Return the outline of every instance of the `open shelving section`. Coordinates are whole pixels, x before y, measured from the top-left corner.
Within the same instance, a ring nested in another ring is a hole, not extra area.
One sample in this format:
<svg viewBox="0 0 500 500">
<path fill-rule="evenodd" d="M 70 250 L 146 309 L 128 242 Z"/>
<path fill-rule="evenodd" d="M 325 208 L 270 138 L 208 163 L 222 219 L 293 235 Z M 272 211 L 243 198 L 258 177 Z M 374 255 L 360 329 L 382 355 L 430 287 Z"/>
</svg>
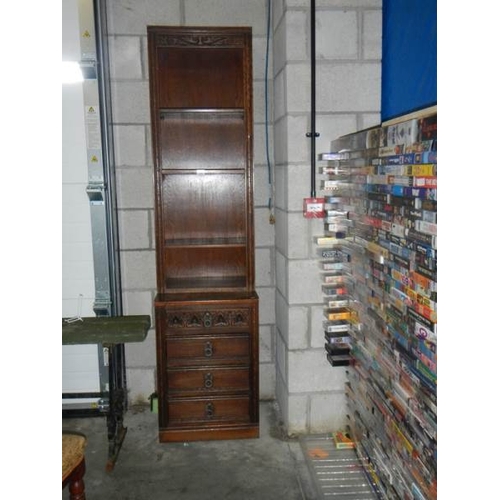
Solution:
<svg viewBox="0 0 500 500">
<path fill-rule="evenodd" d="M 321 162 L 320 173 L 324 178 L 321 183 L 321 190 L 324 197 L 324 235 L 316 237 L 324 300 L 324 316 L 323 325 L 327 361 L 333 366 L 345 366 L 350 364 L 350 354 L 352 335 L 352 330 L 358 327 L 356 310 L 354 306 L 353 288 L 354 284 L 353 263 L 356 259 L 356 252 L 353 244 L 354 228 L 351 212 L 359 197 L 359 186 L 355 184 L 354 172 L 350 167 L 345 168 L 344 161 L 347 157 L 344 152 L 322 154 L 319 158 Z"/>
<path fill-rule="evenodd" d="M 351 312 L 349 329 L 350 345 L 346 389 L 349 430 L 355 442 L 358 455 L 366 466 L 379 497 L 386 499 L 418 499 L 433 500 L 437 498 L 437 109 L 433 107 L 356 133 L 343 136 L 332 142 L 332 152 L 320 155 L 324 191 L 335 190 L 336 206 L 330 207 L 333 196 L 325 195 L 325 229 L 338 232 L 317 238 L 320 255 L 348 256 L 349 267 L 342 267 L 344 280 L 348 283 L 348 300 L 345 304 Z M 339 219 L 331 219 L 330 210 L 337 211 Z M 325 315 L 330 315 L 330 303 L 326 303 Z"/>
<path fill-rule="evenodd" d="M 255 289 L 255 255 L 253 185 L 252 31 L 250 27 L 155 26 L 148 26 L 148 42 L 151 118 L 155 188 L 155 230 L 157 293 L 154 303 L 155 314 L 159 438 L 161 442 L 225 439 L 256 438 L 259 434 L 259 299 Z"/>
<path fill-rule="evenodd" d="M 168 292 L 181 292 L 217 289 L 226 291 L 248 289 L 247 274 L 251 265 L 251 254 L 248 250 L 250 228 L 252 223 L 248 185 L 246 132 L 247 126 L 244 108 L 232 108 L 176 107 L 160 109 L 159 116 L 158 179 L 161 184 L 158 189 L 158 197 L 161 201 L 160 226 L 162 257 L 159 266 L 163 285 Z"/>
</svg>

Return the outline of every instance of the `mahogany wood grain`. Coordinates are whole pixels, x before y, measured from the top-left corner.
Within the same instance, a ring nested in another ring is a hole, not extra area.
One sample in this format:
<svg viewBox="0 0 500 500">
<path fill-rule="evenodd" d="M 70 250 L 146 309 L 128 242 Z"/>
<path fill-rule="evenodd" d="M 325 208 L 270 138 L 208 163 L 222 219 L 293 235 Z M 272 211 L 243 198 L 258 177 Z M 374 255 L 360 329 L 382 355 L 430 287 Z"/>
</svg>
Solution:
<svg viewBox="0 0 500 500">
<path fill-rule="evenodd" d="M 257 437 L 259 433 L 259 342 L 258 297 L 255 291 L 255 271 L 253 181 L 252 29 L 245 27 L 184 27 L 148 26 L 148 42 L 151 122 L 154 166 L 156 267 L 158 295 L 155 300 L 159 433 L 161 441 L 200 439 L 227 439 Z"/>
</svg>

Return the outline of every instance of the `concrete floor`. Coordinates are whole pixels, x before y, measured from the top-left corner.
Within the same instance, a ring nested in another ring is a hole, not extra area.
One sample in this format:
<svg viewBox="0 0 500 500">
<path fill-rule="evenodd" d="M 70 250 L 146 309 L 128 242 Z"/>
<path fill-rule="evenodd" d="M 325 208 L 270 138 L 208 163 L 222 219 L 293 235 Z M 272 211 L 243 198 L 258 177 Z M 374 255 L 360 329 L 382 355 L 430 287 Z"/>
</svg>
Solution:
<svg viewBox="0 0 500 500">
<path fill-rule="evenodd" d="M 233 500 L 311 500 L 320 499 L 298 440 L 287 438 L 282 430 L 276 403 L 263 401 L 260 408 L 260 438 L 254 439 L 176 443 L 158 443 L 157 414 L 151 412 L 148 407 L 132 407 L 125 413 L 124 420 L 127 433 L 113 471 L 106 473 L 108 447 L 106 421 L 104 417 L 66 418 L 62 421 L 63 430 L 78 430 L 87 436 L 86 460 L 87 470 L 84 478 L 88 500 L 220 500 L 224 499 Z M 68 500 L 69 494 L 67 486 L 62 493 L 62 498 Z"/>
</svg>

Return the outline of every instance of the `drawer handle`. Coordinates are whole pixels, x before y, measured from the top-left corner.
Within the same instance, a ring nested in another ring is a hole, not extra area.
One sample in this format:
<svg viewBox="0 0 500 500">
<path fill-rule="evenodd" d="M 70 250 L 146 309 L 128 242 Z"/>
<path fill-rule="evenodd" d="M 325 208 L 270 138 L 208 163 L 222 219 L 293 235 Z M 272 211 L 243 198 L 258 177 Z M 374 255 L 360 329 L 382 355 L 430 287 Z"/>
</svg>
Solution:
<svg viewBox="0 0 500 500">
<path fill-rule="evenodd" d="M 215 409 L 213 403 L 210 402 L 206 404 L 205 410 L 205 414 L 206 418 L 212 418 L 214 415 Z"/>
<path fill-rule="evenodd" d="M 205 357 L 212 357 L 213 353 L 213 346 L 209 340 L 205 345 L 204 351 Z"/>
<path fill-rule="evenodd" d="M 204 314 L 203 321 L 204 327 L 209 328 L 213 325 L 212 324 L 213 321 L 211 313 L 207 312 Z"/>
<path fill-rule="evenodd" d="M 210 373 L 206 373 L 204 376 L 204 384 L 205 388 L 209 389 L 213 387 L 213 375 Z"/>
</svg>

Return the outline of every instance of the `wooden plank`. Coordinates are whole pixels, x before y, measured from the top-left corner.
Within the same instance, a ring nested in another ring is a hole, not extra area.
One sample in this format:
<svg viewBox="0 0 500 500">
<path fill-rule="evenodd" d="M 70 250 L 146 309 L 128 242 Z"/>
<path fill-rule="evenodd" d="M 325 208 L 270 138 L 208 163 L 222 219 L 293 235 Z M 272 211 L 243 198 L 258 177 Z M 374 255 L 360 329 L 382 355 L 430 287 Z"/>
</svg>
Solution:
<svg viewBox="0 0 500 500">
<path fill-rule="evenodd" d="M 105 317 L 84 317 L 79 320 L 68 323 L 63 317 L 62 324 L 62 345 L 79 344 L 117 344 L 143 341 L 146 337 L 151 324 L 151 320 L 149 315 L 133 315 L 129 316 Z"/>
</svg>

